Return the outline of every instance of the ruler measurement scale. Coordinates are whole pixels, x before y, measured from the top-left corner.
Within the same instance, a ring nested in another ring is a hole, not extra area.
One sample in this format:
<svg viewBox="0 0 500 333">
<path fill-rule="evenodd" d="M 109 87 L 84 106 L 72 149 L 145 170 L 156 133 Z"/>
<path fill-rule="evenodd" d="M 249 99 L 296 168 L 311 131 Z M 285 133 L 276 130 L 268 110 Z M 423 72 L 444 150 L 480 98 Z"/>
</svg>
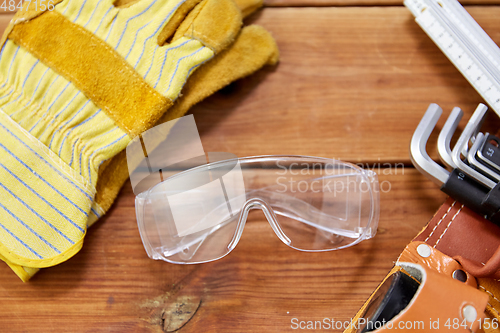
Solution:
<svg viewBox="0 0 500 333">
<path fill-rule="evenodd" d="M 497 46 L 456 0 L 443 0 L 439 1 L 433 0 L 405 0 L 405 4 L 416 17 L 416 21 L 448 58 L 500 117 L 500 70 L 498 62 L 500 58 L 500 50 Z"/>
</svg>

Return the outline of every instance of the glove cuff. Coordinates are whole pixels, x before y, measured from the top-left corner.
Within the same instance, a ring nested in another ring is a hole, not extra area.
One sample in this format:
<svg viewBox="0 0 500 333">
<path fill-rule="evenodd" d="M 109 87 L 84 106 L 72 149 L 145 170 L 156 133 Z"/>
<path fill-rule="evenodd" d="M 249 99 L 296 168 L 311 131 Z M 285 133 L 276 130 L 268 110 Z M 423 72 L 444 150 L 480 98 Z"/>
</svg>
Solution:
<svg viewBox="0 0 500 333">
<path fill-rule="evenodd" d="M 83 238 L 86 232 L 86 225 L 95 191 L 89 183 L 36 138 L 15 122 L 4 112 L 0 109 L 0 177 L 1 181 L 0 186 L 0 208 L 2 219 L 0 226 L 0 256 L 15 264 L 32 267 L 46 267 L 56 265 L 74 255 L 82 246 Z M 59 218 L 49 220 L 45 217 L 49 214 Z"/>
</svg>

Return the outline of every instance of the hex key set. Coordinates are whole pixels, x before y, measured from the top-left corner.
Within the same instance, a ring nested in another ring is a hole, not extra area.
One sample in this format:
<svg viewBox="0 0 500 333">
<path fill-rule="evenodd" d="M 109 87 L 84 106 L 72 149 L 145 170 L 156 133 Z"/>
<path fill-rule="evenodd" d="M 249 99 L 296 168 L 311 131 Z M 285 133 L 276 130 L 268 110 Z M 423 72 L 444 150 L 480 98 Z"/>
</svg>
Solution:
<svg viewBox="0 0 500 333">
<path fill-rule="evenodd" d="M 452 111 L 441 131 L 438 138 L 438 153 L 446 169 L 431 159 L 426 151 L 426 145 L 430 135 L 442 114 L 442 110 L 437 104 L 431 103 L 413 135 L 410 146 L 411 161 L 418 170 L 441 187 L 442 191 L 493 222 L 500 224 L 500 138 L 488 133 L 482 133 L 480 130 L 488 109 L 484 104 L 479 104 L 469 121 L 462 132 L 453 148 L 450 147 L 451 139 L 463 115 L 462 109 L 456 107 Z"/>
</svg>

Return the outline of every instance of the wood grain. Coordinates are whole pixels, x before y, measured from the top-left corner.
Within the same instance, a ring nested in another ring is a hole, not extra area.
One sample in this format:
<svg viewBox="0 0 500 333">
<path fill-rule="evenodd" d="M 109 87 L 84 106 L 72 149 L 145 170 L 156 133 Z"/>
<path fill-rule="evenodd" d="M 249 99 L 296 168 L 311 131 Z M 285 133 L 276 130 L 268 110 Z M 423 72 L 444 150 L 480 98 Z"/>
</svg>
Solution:
<svg viewBox="0 0 500 333">
<path fill-rule="evenodd" d="M 403 5 L 403 0 L 264 0 L 264 5 L 271 7 L 290 7 L 294 6 L 301 7 L 310 7 L 333 6 L 399 6 Z M 463 5 L 498 5 L 500 2 L 499 0 L 462 0 L 459 2 Z"/>
<path fill-rule="evenodd" d="M 403 6 L 403 0 L 264 0 L 264 6 L 271 7 L 315 7 L 338 6 L 380 6 L 378 5 L 387 6 Z M 500 0 L 463 0 L 459 2 L 463 5 L 496 5 L 500 4 Z M 9 9 L 9 0 L 6 0 L 6 9 L 0 7 L 0 15 L 8 15 L 17 11 L 17 7 L 14 11 Z M 13 0 L 16 5 L 17 6 L 21 0 Z M 4 0 L 0 0 L 0 6 L 3 4 Z M 48 1 L 44 2 L 48 4 Z"/>
<path fill-rule="evenodd" d="M 7 27 L 10 21 L 14 15 L 12 14 L 3 14 L 5 15 L 0 15 L 0 32 L 3 34 L 4 31 Z"/>
<path fill-rule="evenodd" d="M 413 169 L 393 169 L 380 172 L 380 180 L 385 189 L 381 194 L 381 217 L 377 237 L 342 251 L 319 253 L 304 253 L 289 248 L 278 239 L 260 212 L 252 212 L 240 242 L 234 251 L 220 261 L 194 266 L 175 265 L 148 259 L 141 243 L 134 216 L 134 197 L 128 182 L 108 216 L 89 230 L 82 251 L 65 263 L 40 272 L 28 283 L 24 284 L 5 266 L 0 266 L 0 324 L 11 332 L 29 331 L 35 324 L 39 332 L 148 332 L 161 332 L 169 315 L 168 309 L 201 301 L 197 311 L 180 332 L 277 332 L 290 331 L 291 319 L 321 320 L 325 317 L 346 320 L 354 314 L 389 270 L 404 247 L 431 217 L 445 197 L 433 184 Z"/>
<path fill-rule="evenodd" d="M 334 157 L 375 166 L 386 192 L 381 194 L 381 215 L 377 237 L 342 251 L 323 253 L 305 253 L 292 250 L 280 242 L 261 213 L 252 212 L 240 242 L 231 254 L 216 262 L 194 266 L 174 265 L 148 259 L 141 243 L 135 220 L 134 197 L 128 182 L 106 217 L 89 230 L 82 251 L 67 262 L 39 273 L 28 283 L 22 284 L 6 265 L 0 265 L 0 330 L 10 332 L 161 332 L 182 326 L 179 332 L 291 332 L 291 320 L 322 320 L 328 318 L 344 321 L 352 317 L 389 270 L 404 247 L 430 219 L 445 197 L 430 181 L 410 167 L 395 168 L 395 163 L 409 164 L 408 146 L 412 134 L 429 103 L 436 102 L 449 112 L 453 106 L 461 106 L 469 117 L 481 98 L 416 24 L 404 7 L 362 8 L 266 8 L 252 16 L 247 23 L 261 24 L 271 31 L 281 50 L 281 63 L 230 86 L 193 109 L 206 151 L 229 151 L 241 156 L 268 154 L 298 154 Z M 500 42 L 499 7 L 467 7 L 471 13 L 496 42 Z M 490 116 L 488 126 L 492 129 L 498 128 L 498 120 Z M 436 157 L 434 136 L 429 147 L 432 156 Z M 179 311 L 184 317 L 171 317 Z"/>
<path fill-rule="evenodd" d="M 229 151 L 241 156 L 265 154 L 292 154 L 321 156 L 352 161 L 385 161 L 410 163 L 408 148 L 413 133 L 430 102 L 438 103 L 445 111 L 437 127 L 440 129 L 452 108 L 459 105 L 466 113 L 460 127 L 464 126 L 473 111 L 482 99 L 466 80 L 415 22 L 409 11 L 402 7 L 389 7 L 357 8 L 338 8 L 267 8 L 251 18 L 250 23 L 260 24 L 267 28 L 276 39 L 281 53 L 281 62 L 274 68 L 268 68 L 234 85 L 193 109 L 197 121 L 202 123 L 200 130 L 207 140 L 206 151 Z M 496 42 L 500 42 L 500 7 L 467 7 L 471 13 Z M 428 148 L 431 156 L 437 160 L 436 133 L 431 139 Z M 497 117 L 492 115 L 489 119 L 491 132 L 498 127 Z"/>
</svg>

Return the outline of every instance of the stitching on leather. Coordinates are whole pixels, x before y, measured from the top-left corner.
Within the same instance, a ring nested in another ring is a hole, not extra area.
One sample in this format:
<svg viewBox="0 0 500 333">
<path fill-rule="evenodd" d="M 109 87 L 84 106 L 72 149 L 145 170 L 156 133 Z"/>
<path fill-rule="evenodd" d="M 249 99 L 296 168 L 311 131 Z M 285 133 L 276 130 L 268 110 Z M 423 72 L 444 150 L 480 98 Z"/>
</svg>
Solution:
<svg viewBox="0 0 500 333">
<path fill-rule="evenodd" d="M 434 233 L 438 226 L 440 225 L 444 218 L 445 218 L 452 208 L 456 203 L 456 201 L 455 200 L 452 204 L 444 214 L 436 225 L 433 229 L 429 235 L 424 241 L 426 244 L 429 239 Z"/>
<path fill-rule="evenodd" d="M 483 286 L 479 285 L 479 289 L 480 288 L 482 289 L 494 299 L 498 302 L 500 302 L 500 300 L 494 296 L 491 292 L 484 288 Z M 500 316 L 500 314 L 496 308 L 489 302 L 487 303 L 494 312 L 496 312 L 496 316 Z"/>
<path fill-rule="evenodd" d="M 497 309 L 488 302 L 487 304 L 490 306 L 491 310 L 493 310 L 496 314 L 496 316 L 500 316 L 500 315 Z"/>
<path fill-rule="evenodd" d="M 464 206 L 463 203 L 462 205 L 455 215 L 453 217 L 446 227 L 446 228 L 441 235 L 434 246 L 434 248 L 436 247 L 442 238 L 449 228 L 452 223 L 462 210 Z"/>
<path fill-rule="evenodd" d="M 498 299 L 498 298 L 494 296 L 494 294 L 489 291 L 481 285 L 478 286 L 485 291 L 487 293 L 495 300 L 500 303 L 500 299 Z"/>
<path fill-rule="evenodd" d="M 193 30 L 191 34 L 185 34 L 184 37 L 185 37 L 199 41 L 204 47 L 208 47 L 210 49 L 215 53 L 217 53 L 217 49 L 214 45 L 216 44 L 214 40 L 213 40 L 207 36 L 195 30 Z"/>
</svg>

